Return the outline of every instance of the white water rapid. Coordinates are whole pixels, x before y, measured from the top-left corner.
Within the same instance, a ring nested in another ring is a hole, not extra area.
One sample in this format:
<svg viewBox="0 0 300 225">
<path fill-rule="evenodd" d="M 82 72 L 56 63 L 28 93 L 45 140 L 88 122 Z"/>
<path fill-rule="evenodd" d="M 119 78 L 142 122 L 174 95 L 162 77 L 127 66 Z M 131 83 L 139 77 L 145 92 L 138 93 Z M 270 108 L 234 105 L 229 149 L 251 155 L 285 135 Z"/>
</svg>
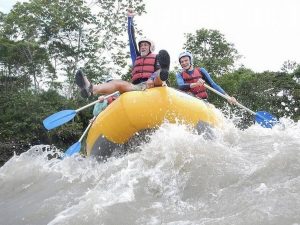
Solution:
<svg viewBox="0 0 300 225">
<path fill-rule="evenodd" d="M 206 140 L 201 136 L 195 134 L 182 125 L 163 124 L 151 137 L 150 143 L 141 144 L 140 151 L 126 155 L 121 158 L 111 158 L 105 163 L 99 163 L 91 158 L 83 158 L 79 155 L 61 160 L 56 158 L 49 160 L 47 156 L 48 152 L 42 151 L 44 146 L 35 146 L 19 156 L 14 156 L 0 168 L 0 224 L 5 225 L 87 225 L 161 225 L 300 225 L 300 122 L 295 123 L 288 120 L 281 120 L 282 126 L 276 126 L 272 129 L 267 129 L 254 125 L 245 130 L 241 130 L 228 123 L 223 131 L 216 131 L 216 140 Z"/>
</svg>

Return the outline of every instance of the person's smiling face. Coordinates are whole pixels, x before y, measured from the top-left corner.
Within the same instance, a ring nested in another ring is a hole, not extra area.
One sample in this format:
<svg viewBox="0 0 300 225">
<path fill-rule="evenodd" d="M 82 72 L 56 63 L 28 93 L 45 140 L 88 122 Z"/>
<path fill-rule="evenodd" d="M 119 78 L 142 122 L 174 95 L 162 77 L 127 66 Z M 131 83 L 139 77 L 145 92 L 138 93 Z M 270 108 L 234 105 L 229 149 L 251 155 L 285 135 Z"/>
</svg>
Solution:
<svg viewBox="0 0 300 225">
<path fill-rule="evenodd" d="M 150 44 L 147 42 L 142 42 L 139 44 L 139 48 L 141 56 L 145 56 L 149 54 L 150 52 Z"/>
<path fill-rule="evenodd" d="M 185 70 L 189 70 L 191 67 L 190 58 L 187 56 L 182 56 L 184 57 L 180 58 L 180 63 L 181 67 Z"/>
</svg>

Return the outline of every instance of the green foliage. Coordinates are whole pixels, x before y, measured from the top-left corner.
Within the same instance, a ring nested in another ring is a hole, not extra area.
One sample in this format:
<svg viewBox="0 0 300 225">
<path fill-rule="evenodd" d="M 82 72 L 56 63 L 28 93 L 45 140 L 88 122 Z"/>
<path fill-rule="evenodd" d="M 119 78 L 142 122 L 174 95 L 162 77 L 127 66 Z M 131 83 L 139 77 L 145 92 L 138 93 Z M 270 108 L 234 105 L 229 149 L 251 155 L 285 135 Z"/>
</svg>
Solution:
<svg viewBox="0 0 300 225">
<path fill-rule="evenodd" d="M 79 108 L 78 104 L 73 100 L 69 100 L 57 94 L 57 92 L 53 91 L 44 92 L 40 94 L 36 94 L 26 91 L 20 91 L 22 92 L 1 94 L 0 101 L 0 121 L 2 125 L 0 128 L 0 138 L 2 143 L 16 143 L 20 142 L 28 144 L 36 144 L 40 143 L 47 144 L 53 144 L 59 147 L 65 148 L 71 143 L 77 141 L 81 134 L 83 125 L 88 120 L 84 114 L 79 114 L 74 121 L 52 131 L 46 131 L 42 124 L 43 119 L 56 112 L 66 109 L 74 109 Z"/>
<path fill-rule="evenodd" d="M 131 78 L 132 67 L 130 67 L 127 72 L 128 73 L 124 73 L 121 77 L 121 79 L 126 81 L 130 82 Z"/>
<path fill-rule="evenodd" d="M 289 117 L 295 120 L 299 120 L 300 116 L 299 105 L 296 103 L 299 102 L 299 86 L 290 74 L 270 72 L 256 73 L 248 69 L 241 68 L 231 73 L 216 79 L 216 82 L 230 95 L 236 97 L 239 102 L 254 111 L 267 111 L 277 116 L 278 118 L 283 117 Z M 210 93 L 209 98 L 211 102 L 219 107 L 225 107 L 224 103 L 227 104 L 224 100 L 212 93 Z M 233 106 L 235 114 L 243 116 L 246 120 L 242 121 L 248 123 L 254 118 L 246 112 L 242 112 L 240 109 Z"/>
<path fill-rule="evenodd" d="M 295 70 L 294 70 L 292 74 L 294 77 L 299 79 L 300 77 L 300 65 L 298 65 Z M 300 82 L 300 81 L 298 82 L 299 84 Z"/>
<path fill-rule="evenodd" d="M 103 1 L 97 1 L 92 3 L 80 0 L 66 1 L 52 0 L 54 1 L 34 0 L 16 4 L 8 15 L 3 15 L 3 23 L 0 30 L 0 36 L 4 37 L 11 40 L 22 40 L 31 43 L 37 43 L 40 47 L 46 49 L 45 56 L 52 64 L 48 63 L 46 67 L 49 71 L 44 71 L 37 65 L 42 65 L 31 59 L 27 62 L 31 63 L 31 67 L 26 71 L 21 72 L 33 77 L 34 84 L 37 86 L 38 81 L 36 76 L 39 75 L 50 78 L 50 82 L 43 79 L 43 83 L 48 83 L 53 87 L 57 87 L 55 81 L 57 74 L 66 76 L 71 96 L 75 90 L 73 86 L 75 70 L 81 66 L 86 69 L 89 78 L 95 82 L 103 80 L 103 77 L 110 75 L 114 76 L 123 74 L 123 70 L 126 66 L 126 60 L 128 57 L 126 50 L 127 45 L 123 37 L 126 31 L 127 13 L 127 7 L 134 5 L 135 11 L 139 14 L 144 13 L 144 5 L 142 1 L 131 1 L 121 0 L 117 2 L 113 0 Z M 13 67 L 17 67 L 14 63 Z"/>
<path fill-rule="evenodd" d="M 295 71 L 295 70 L 297 67 L 298 66 L 296 62 L 294 61 L 292 61 L 288 60 L 284 62 L 282 66 L 281 71 L 285 72 L 286 73 L 290 73 L 294 71 Z"/>
<path fill-rule="evenodd" d="M 31 80 L 34 81 L 35 89 L 38 89 L 38 80 L 43 78 L 41 74 L 45 73 L 45 77 L 53 77 L 53 68 L 50 62 L 45 48 L 40 47 L 37 43 L 33 42 L 21 41 L 11 41 L 7 39 L 3 38 L 0 41 L 0 62 L 3 66 L 5 71 L 7 71 L 6 76 L 23 78 L 24 82 L 21 87 L 30 88 Z"/>
<path fill-rule="evenodd" d="M 177 87 L 176 76 L 176 72 L 174 71 L 170 71 L 169 74 L 169 81 L 168 79 L 169 83 L 169 86 L 172 87 L 176 88 Z"/>
<path fill-rule="evenodd" d="M 234 47 L 232 43 L 227 42 L 223 34 L 216 30 L 201 29 L 197 30 L 195 34 L 189 33 L 185 34 L 186 38 L 186 41 L 184 45 L 184 48 L 192 52 L 194 59 L 194 65 L 205 68 L 214 76 L 220 76 L 231 71 L 232 71 L 235 61 L 239 58 L 238 51 Z"/>
</svg>

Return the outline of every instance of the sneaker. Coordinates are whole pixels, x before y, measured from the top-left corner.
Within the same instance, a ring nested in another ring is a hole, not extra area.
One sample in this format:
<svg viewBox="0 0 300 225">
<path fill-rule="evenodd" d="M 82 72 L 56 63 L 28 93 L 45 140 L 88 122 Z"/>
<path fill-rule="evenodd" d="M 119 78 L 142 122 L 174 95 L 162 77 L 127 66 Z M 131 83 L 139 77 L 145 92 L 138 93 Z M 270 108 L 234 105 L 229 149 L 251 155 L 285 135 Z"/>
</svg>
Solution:
<svg viewBox="0 0 300 225">
<path fill-rule="evenodd" d="M 170 57 L 167 51 L 165 50 L 160 50 L 158 54 L 158 61 L 160 65 L 161 68 L 160 73 L 159 75 L 161 80 L 164 81 L 168 80 L 169 73 L 170 61 Z"/>
<path fill-rule="evenodd" d="M 81 70 L 78 70 L 76 73 L 75 77 L 75 81 L 77 85 L 78 85 L 81 90 L 81 95 L 83 98 L 87 98 L 93 95 L 92 91 L 93 87 L 91 83 L 88 80 Z"/>
</svg>

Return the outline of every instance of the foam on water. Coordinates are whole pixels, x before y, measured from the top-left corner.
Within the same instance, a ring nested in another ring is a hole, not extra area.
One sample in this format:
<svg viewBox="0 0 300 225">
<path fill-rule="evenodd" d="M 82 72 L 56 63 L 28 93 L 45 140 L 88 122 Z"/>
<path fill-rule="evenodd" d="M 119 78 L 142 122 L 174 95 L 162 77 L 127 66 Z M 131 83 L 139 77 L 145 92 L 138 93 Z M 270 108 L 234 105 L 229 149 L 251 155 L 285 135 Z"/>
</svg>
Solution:
<svg viewBox="0 0 300 225">
<path fill-rule="evenodd" d="M 142 144 L 139 151 L 126 155 L 121 158 L 111 158 L 105 163 L 99 163 L 93 159 L 76 156 L 62 160 L 54 158 L 49 160 L 47 156 L 49 152 L 41 150 L 46 146 L 36 146 L 19 156 L 15 156 L 0 168 L 0 216 L 1 224 L 52 224 L 120 224 L 124 225 L 141 224 L 201 224 L 205 225 L 220 224 L 288 224 L 295 225 L 300 224 L 300 122 L 296 123 L 286 119 L 281 119 L 281 124 L 271 129 L 265 129 L 256 124 L 245 130 L 238 130 L 229 121 L 222 130 L 215 130 L 216 138 L 212 141 L 196 134 L 183 125 L 164 123 L 150 138 L 150 142 Z"/>
</svg>

